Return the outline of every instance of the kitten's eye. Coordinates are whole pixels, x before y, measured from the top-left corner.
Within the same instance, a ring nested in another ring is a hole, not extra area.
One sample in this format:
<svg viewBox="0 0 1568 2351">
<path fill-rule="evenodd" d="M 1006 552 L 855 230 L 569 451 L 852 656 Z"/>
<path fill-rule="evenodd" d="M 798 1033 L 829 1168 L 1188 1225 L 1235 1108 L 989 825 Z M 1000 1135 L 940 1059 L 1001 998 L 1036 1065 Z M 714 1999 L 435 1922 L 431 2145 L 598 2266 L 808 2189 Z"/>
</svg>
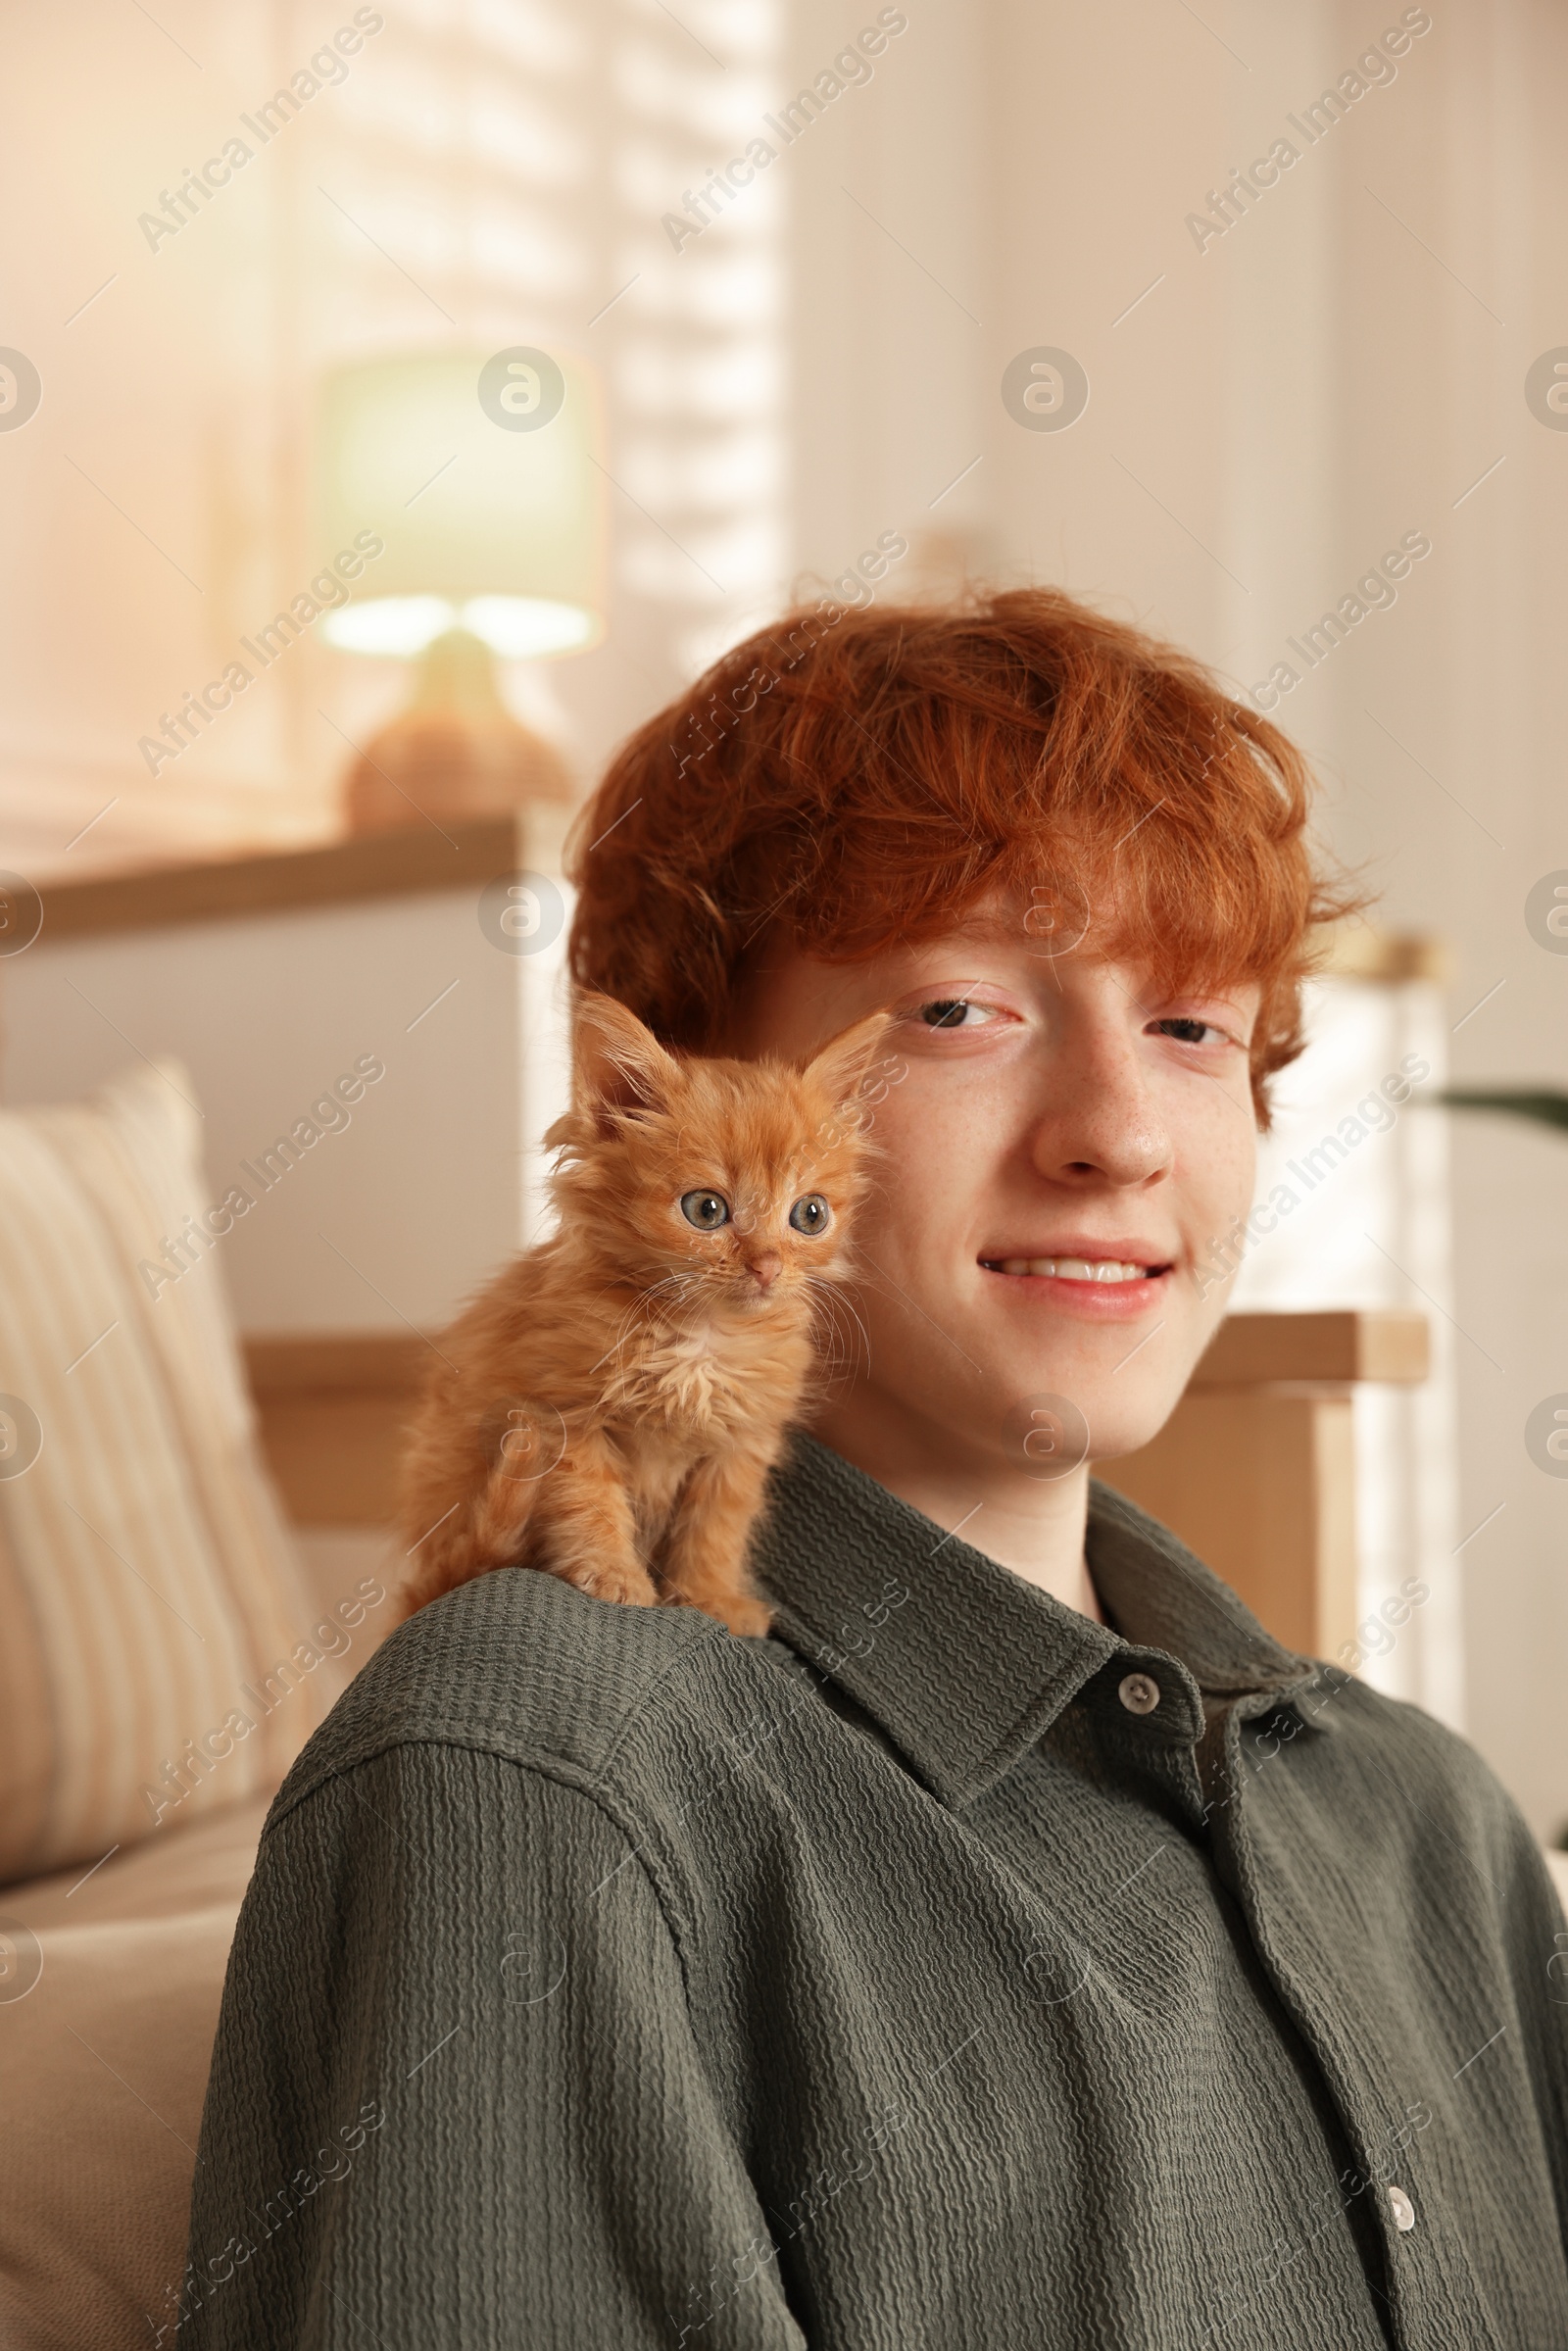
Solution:
<svg viewBox="0 0 1568 2351">
<path fill-rule="evenodd" d="M 816 1235 L 826 1230 L 832 1219 L 829 1204 L 821 1195 L 810 1195 L 797 1201 L 790 1210 L 788 1221 L 792 1228 L 807 1235 Z"/>
<path fill-rule="evenodd" d="M 682 1197 L 680 1203 L 682 1213 L 690 1224 L 702 1231 L 714 1231 L 730 1221 L 729 1205 L 722 1197 L 710 1190 L 695 1190 Z"/>
</svg>

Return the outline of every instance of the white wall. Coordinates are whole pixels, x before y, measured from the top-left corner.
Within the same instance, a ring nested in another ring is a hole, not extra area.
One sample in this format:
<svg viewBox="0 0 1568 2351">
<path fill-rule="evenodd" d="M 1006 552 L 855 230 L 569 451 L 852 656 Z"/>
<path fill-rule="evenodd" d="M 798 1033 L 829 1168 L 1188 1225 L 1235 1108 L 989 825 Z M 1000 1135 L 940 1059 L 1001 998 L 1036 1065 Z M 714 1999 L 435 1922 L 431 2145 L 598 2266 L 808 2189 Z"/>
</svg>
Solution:
<svg viewBox="0 0 1568 2351">
<path fill-rule="evenodd" d="M 439 1328 L 468 1293 L 534 1233 L 540 1205 L 538 1138 L 566 1101 L 567 1082 L 560 1016 L 564 936 L 538 955 L 501 953 L 480 928 L 477 888 L 50 944 L 46 937 L 5 965 L 3 1094 L 8 1104 L 74 1100 L 144 1053 L 178 1053 L 205 1120 L 204 1158 L 214 1197 L 239 1185 L 256 1202 L 218 1246 L 238 1323 L 246 1332 Z M 383 1065 L 340 1127 L 266 1169 L 260 1158 L 362 1054 Z"/>
<path fill-rule="evenodd" d="M 1238 1310 L 1417 1305 L 1428 1319 L 1431 1349 L 1430 1377 L 1418 1387 L 1362 1386 L 1355 1393 L 1360 1672 L 1379 1689 L 1421 1704 L 1459 1730 L 1465 1723 L 1464 1580 L 1467 1566 L 1490 1560 L 1502 1536 L 1498 1518 L 1481 1532 L 1458 1526 L 1457 1400 L 1446 1117 L 1435 1104 L 1447 1077 L 1449 1020 L 1443 991 L 1427 980 L 1393 985 L 1338 978 L 1308 989 L 1308 1049 L 1275 1084 L 1270 1131 L 1260 1146 L 1257 1196 L 1267 1210 L 1256 1218 L 1231 1298 Z M 1392 1601 L 1397 1632 L 1381 1612 Z"/>
<path fill-rule="evenodd" d="M 0 24 L 0 190 L 10 227 L 3 344 L 23 350 L 43 376 L 43 405 L 19 430 L 0 429 L 0 865 L 39 880 L 107 864 L 321 839 L 333 829 L 350 751 L 407 699 L 406 668 L 334 652 L 313 633 L 291 646 L 175 763 L 150 773 L 137 742 L 322 568 L 312 470 L 318 379 L 329 366 L 386 351 L 535 342 L 575 351 L 596 373 L 607 403 L 608 642 L 570 661 L 514 665 L 507 689 L 587 780 L 614 741 L 678 687 L 695 653 L 776 600 L 788 565 L 781 332 L 783 194 L 768 182 L 677 254 L 660 220 L 776 99 L 779 0 L 695 0 L 671 13 L 653 0 L 377 0 L 381 27 L 303 108 L 172 238 L 138 225 L 187 166 L 203 164 L 354 15 L 353 0 L 74 0 L 68 10 L 11 10 Z"/>
</svg>

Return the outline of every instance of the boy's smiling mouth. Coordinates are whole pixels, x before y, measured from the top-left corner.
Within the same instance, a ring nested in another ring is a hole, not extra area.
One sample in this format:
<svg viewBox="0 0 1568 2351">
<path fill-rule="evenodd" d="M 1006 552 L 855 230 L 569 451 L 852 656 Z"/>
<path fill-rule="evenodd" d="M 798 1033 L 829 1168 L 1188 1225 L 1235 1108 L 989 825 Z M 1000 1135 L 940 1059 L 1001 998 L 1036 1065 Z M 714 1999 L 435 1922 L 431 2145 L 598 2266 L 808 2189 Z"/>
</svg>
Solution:
<svg viewBox="0 0 1568 2351">
<path fill-rule="evenodd" d="M 1060 1245 L 1054 1249 L 1027 1249 L 1010 1246 L 979 1256 L 981 1269 L 1029 1294 L 1098 1315 L 1138 1313 L 1154 1300 L 1174 1269 L 1174 1263 L 1152 1245 L 1132 1240 L 1128 1243 Z"/>
<path fill-rule="evenodd" d="M 1022 1275 L 1105 1283 L 1121 1283 L 1152 1278 L 1165 1271 L 1166 1267 L 1113 1259 L 1092 1259 L 1081 1256 L 1064 1254 L 1058 1257 L 981 1259 L 987 1270 L 1013 1276 Z"/>
</svg>

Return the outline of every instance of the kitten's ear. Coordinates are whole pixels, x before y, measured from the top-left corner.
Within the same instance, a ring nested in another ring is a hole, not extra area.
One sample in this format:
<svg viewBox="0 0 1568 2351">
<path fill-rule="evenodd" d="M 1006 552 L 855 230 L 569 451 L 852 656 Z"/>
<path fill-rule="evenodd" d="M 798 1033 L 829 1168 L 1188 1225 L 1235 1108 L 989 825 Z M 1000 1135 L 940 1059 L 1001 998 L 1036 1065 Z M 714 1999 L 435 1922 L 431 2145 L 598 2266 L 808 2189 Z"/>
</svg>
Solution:
<svg viewBox="0 0 1568 2351">
<path fill-rule="evenodd" d="M 573 1111 L 603 1133 L 612 1132 L 615 1112 L 664 1105 L 681 1082 L 681 1064 L 662 1047 L 649 1029 L 627 1007 L 604 994 L 586 993 L 575 1005 L 573 1036 Z"/>
<path fill-rule="evenodd" d="M 892 1016 L 880 1008 L 848 1027 L 824 1045 L 805 1067 L 802 1075 L 820 1085 L 836 1104 L 849 1103 L 879 1058 L 885 1056 L 892 1030 Z"/>
</svg>

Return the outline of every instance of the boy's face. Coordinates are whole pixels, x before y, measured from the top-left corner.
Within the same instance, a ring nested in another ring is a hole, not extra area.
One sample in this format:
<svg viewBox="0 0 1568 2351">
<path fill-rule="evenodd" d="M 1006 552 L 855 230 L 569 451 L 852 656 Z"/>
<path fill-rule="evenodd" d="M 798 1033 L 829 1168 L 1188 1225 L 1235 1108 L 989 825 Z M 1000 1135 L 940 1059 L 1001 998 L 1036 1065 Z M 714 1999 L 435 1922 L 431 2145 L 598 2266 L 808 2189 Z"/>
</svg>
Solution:
<svg viewBox="0 0 1568 2351">
<path fill-rule="evenodd" d="M 943 939 L 857 964 L 832 964 L 765 946 L 740 989 L 725 1051 L 798 1058 L 878 1004 L 894 1013 L 886 1093 L 872 1093 L 873 1183 L 856 1226 L 862 1278 L 854 1296 L 870 1352 L 841 1313 L 838 1353 L 850 1368 L 825 1386 L 813 1419 L 823 1435 L 848 1413 L 880 1451 L 915 1446 L 946 1463 L 1037 1478 L 1138 1448 L 1163 1424 L 1224 1310 L 1229 1287 L 1210 1252 L 1251 1204 L 1256 1138 L 1247 1055 L 1259 996 L 1252 984 L 1156 999 L 1141 971 L 1080 949 L 1052 956 L 1024 930 L 1021 910 L 1001 904 Z"/>
</svg>

